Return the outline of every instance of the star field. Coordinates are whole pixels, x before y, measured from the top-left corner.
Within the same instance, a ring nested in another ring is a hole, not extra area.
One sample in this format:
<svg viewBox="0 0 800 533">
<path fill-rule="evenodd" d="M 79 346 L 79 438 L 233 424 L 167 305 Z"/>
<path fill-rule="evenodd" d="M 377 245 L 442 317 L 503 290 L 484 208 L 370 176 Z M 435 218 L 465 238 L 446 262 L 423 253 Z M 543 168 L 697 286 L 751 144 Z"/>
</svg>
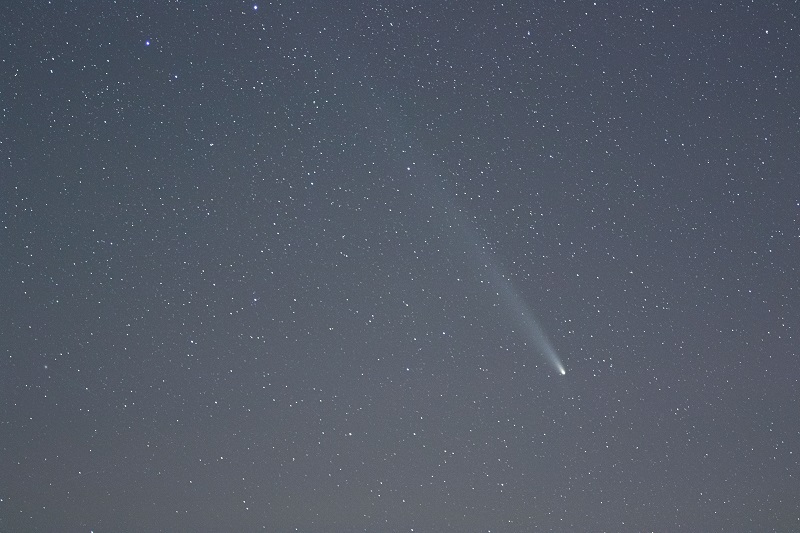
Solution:
<svg viewBox="0 0 800 533">
<path fill-rule="evenodd" d="M 791 531 L 800 529 L 800 337 L 800 156 L 800 5 L 796 2 L 478 2 L 470 1 L 94 2 L 6 2 L 0 9 L 0 298 L 0 531 L 297 531 L 302 532 Z"/>
</svg>

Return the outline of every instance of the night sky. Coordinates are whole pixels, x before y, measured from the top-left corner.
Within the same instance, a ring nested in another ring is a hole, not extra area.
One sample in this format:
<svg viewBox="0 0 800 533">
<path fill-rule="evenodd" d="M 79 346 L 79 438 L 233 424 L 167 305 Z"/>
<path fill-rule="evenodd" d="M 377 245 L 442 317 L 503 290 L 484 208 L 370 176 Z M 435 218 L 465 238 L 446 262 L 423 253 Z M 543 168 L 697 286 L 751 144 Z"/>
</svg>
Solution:
<svg viewBox="0 0 800 533">
<path fill-rule="evenodd" d="M 596 532 L 799 531 L 800 521 L 800 6 L 797 1 L 492 2 L 460 1 L 113 2 L 4 1 L 0 17 L 0 531 Z"/>
</svg>

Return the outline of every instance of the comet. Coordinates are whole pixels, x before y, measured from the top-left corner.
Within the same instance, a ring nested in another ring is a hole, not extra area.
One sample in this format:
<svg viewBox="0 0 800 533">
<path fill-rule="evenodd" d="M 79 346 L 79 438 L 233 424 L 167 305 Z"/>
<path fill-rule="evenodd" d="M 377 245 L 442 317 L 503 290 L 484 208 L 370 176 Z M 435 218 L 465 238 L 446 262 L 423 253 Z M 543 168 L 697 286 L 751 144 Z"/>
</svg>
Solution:
<svg viewBox="0 0 800 533">
<path fill-rule="evenodd" d="M 510 276 L 504 273 L 480 237 L 474 224 L 466 215 L 464 210 L 457 204 L 455 192 L 448 193 L 447 183 L 443 180 L 438 187 L 428 187 L 423 190 L 433 198 L 432 204 L 440 207 L 435 211 L 440 218 L 436 226 L 454 231 L 457 238 L 449 240 L 457 252 L 464 254 L 472 264 L 476 271 L 487 276 L 490 284 L 496 291 L 514 319 L 518 328 L 531 346 L 541 354 L 559 375 L 566 375 L 566 369 L 554 347 L 536 318 L 533 311 L 511 281 Z M 412 172 L 412 167 L 408 166 L 405 171 Z"/>
<path fill-rule="evenodd" d="M 560 375 L 566 375 L 566 370 L 558 354 L 544 331 L 529 309 L 519 316 L 519 321 L 523 328 L 524 335 L 538 350 Z M 520 302 L 524 305 L 524 302 Z"/>
<path fill-rule="evenodd" d="M 488 274 L 490 283 L 497 289 L 499 295 L 506 304 L 510 308 L 518 326 L 522 331 L 526 339 L 538 350 L 560 375 L 566 375 L 566 370 L 559 356 L 548 337 L 536 318 L 532 310 L 516 289 L 508 276 L 502 273 L 500 269 L 486 252 L 483 252 L 484 266 Z"/>
</svg>

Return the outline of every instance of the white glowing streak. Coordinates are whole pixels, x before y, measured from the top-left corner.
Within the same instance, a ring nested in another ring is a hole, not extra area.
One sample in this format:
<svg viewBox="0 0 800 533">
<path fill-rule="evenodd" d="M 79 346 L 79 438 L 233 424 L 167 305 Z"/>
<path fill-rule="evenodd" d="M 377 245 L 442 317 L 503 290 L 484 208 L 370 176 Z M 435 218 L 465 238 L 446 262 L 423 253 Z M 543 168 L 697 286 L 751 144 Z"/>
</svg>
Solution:
<svg viewBox="0 0 800 533">
<path fill-rule="evenodd" d="M 550 341 L 535 318 L 531 309 L 517 292 L 509 278 L 503 274 L 495 263 L 491 254 L 486 248 L 479 244 L 483 241 L 477 235 L 469 222 L 461 216 L 461 210 L 439 190 L 433 189 L 434 195 L 438 197 L 441 205 L 448 207 L 444 211 L 445 218 L 443 222 L 446 227 L 458 227 L 462 230 L 463 241 L 467 246 L 466 252 L 470 258 L 475 260 L 479 271 L 485 270 L 488 274 L 490 284 L 496 289 L 503 300 L 510 308 L 517 323 L 527 339 L 537 350 L 541 352 L 560 375 L 564 375 L 566 370 Z"/>
<path fill-rule="evenodd" d="M 501 297 L 510 307 L 513 315 L 528 341 L 540 351 L 554 368 L 563 376 L 566 372 L 565 368 L 552 344 L 534 316 L 532 311 L 513 286 L 512 282 L 505 276 L 501 274 L 487 255 L 484 259 L 489 263 L 485 265 L 492 285 L 496 287 Z"/>
</svg>

